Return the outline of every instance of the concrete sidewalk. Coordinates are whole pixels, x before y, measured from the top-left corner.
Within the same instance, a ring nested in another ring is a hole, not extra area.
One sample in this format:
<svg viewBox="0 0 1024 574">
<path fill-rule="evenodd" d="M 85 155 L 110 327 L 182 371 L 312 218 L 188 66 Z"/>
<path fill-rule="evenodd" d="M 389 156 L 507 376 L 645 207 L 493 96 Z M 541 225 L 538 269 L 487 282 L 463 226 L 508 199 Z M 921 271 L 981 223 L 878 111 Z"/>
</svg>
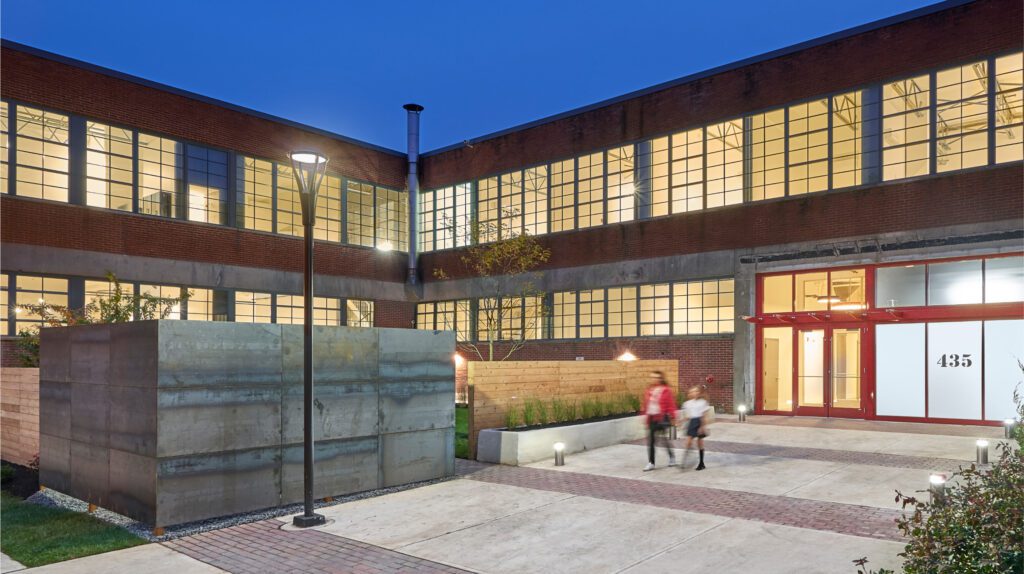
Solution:
<svg viewBox="0 0 1024 574">
<path fill-rule="evenodd" d="M 173 555 L 174 573 L 295 571 L 378 572 L 704 572 L 815 573 L 856 572 L 853 560 L 867 556 L 872 568 L 898 568 L 904 543 L 893 522 L 901 511 L 893 501 L 895 488 L 908 492 L 926 489 L 929 472 L 949 472 L 973 459 L 975 436 L 993 438 L 993 429 L 931 426 L 932 434 L 916 429 L 901 433 L 899 427 L 824 428 L 755 422 L 715 424 L 707 445 L 707 471 L 667 468 L 663 449 L 658 452 L 659 468 L 643 473 L 646 454 L 643 444 L 624 444 L 571 455 L 563 468 L 546 461 L 521 468 L 458 461 L 459 479 L 322 509 L 332 522 L 314 531 L 286 532 L 279 529 L 288 519 L 270 520 L 26 571 L 74 574 L 82 572 L 158 572 L 155 562 L 167 563 Z"/>
</svg>

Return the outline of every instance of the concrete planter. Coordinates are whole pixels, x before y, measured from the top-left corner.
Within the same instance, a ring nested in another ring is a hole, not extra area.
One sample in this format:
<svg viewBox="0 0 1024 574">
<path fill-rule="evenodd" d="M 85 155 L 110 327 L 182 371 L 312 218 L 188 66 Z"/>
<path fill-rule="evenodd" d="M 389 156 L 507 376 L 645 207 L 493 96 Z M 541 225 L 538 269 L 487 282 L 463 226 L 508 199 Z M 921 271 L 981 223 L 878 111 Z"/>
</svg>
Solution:
<svg viewBox="0 0 1024 574">
<path fill-rule="evenodd" d="M 643 414 L 623 418 L 565 426 L 523 431 L 509 431 L 501 429 L 487 429 L 480 431 L 477 455 L 478 461 L 518 466 L 554 457 L 553 444 L 560 441 L 565 444 L 565 453 L 570 454 L 612 445 L 645 437 L 646 427 Z"/>
</svg>

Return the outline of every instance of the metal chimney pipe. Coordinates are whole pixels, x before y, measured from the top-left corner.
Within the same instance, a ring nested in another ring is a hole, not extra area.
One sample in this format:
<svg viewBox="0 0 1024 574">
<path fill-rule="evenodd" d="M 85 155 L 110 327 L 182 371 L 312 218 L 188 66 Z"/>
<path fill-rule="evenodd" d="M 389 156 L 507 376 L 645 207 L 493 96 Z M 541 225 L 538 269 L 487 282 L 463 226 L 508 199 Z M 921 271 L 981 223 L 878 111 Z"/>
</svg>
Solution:
<svg viewBox="0 0 1024 574">
<path fill-rule="evenodd" d="M 409 205 L 408 210 L 408 266 L 407 281 L 410 286 L 418 284 L 417 261 L 417 214 L 418 192 L 418 171 L 420 115 L 424 108 L 420 105 L 411 103 L 403 106 L 407 113 L 407 136 L 408 176 L 407 184 Z"/>
</svg>

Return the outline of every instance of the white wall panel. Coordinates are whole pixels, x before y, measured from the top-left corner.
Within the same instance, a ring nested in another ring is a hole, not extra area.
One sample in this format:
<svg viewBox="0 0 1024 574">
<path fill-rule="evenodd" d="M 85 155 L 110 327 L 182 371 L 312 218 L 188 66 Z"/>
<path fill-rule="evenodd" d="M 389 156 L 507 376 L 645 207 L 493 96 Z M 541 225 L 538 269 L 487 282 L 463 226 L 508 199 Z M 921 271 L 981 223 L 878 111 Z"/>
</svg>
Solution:
<svg viewBox="0 0 1024 574">
<path fill-rule="evenodd" d="M 978 321 L 966 322 L 930 323 L 928 327 L 928 414 L 929 418 L 981 419 L 982 323 Z"/>
<path fill-rule="evenodd" d="M 1015 412 L 1012 397 L 1015 386 L 1021 382 L 1024 377 L 1018 364 L 1018 360 L 1024 361 L 1024 320 L 1004 320 L 1002 321 L 986 321 L 984 327 L 985 341 L 984 373 L 985 385 L 985 419 L 990 420 L 1001 420 L 1014 416 Z M 1024 384 L 1019 390 L 1024 396 Z"/>
<path fill-rule="evenodd" d="M 925 324 L 898 324 L 896 325 L 877 325 L 876 333 L 876 414 L 880 416 L 892 416 L 925 417 Z"/>
</svg>

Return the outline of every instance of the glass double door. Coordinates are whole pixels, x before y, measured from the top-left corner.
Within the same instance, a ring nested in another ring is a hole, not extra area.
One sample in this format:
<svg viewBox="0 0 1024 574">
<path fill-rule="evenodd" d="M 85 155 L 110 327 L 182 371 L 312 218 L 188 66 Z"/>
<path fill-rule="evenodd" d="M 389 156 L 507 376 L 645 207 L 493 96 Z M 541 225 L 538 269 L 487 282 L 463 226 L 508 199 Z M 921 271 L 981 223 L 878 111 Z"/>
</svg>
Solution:
<svg viewBox="0 0 1024 574">
<path fill-rule="evenodd" d="M 794 360 L 795 364 L 795 414 L 802 415 L 847 417 L 858 418 L 864 417 L 863 390 L 866 371 L 863 359 L 863 329 L 859 327 L 824 326 L 816 328 L 799 328 L 795 330 Z"/>
</svg>

